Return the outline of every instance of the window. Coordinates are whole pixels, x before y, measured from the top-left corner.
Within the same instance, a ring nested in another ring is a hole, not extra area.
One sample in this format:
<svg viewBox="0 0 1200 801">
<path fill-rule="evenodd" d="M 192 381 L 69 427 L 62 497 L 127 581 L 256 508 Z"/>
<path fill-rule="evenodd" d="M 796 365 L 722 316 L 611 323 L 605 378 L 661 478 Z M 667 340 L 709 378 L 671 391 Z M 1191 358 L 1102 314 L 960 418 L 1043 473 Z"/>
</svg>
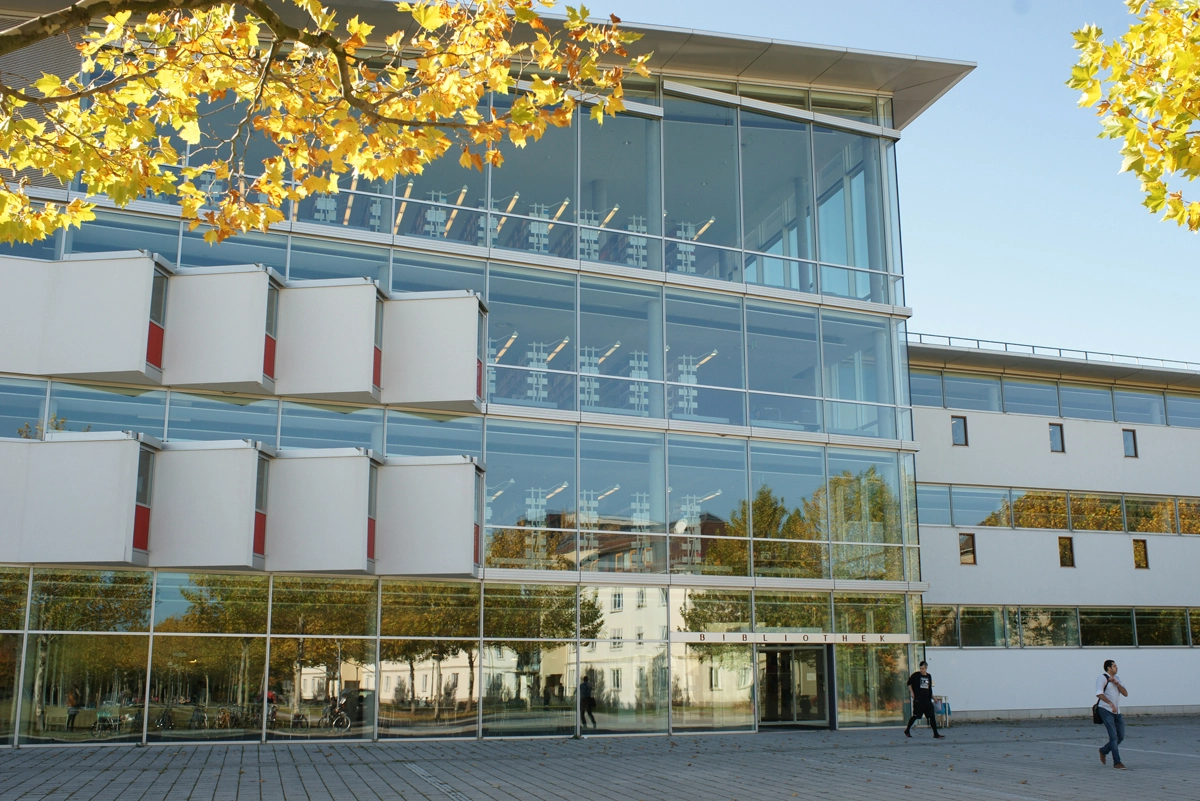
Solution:
<svg viewBox="0 0 1200 801">
<path fill-rule="evenodd" d="M 1173 426 L 1192 427 L 1200 427 L 1200 397 L 1171 394 L 1167 394 L 1167 406 L 1168 424 Z"/>
<path fill-rule="evenodd" d="M 1147 544 L 1147 540 L 1143 539 L 1134 539 L 1133 543 L 1134 569 L 1149 569 Z"/>
<path fill-rule="evenodd" d="M 1079 613 L 1081 645 L 1086 646 L 1134 646 L 1133 610 L 1129 608 L 1079 608 Z"/>
<path fill-rule="evenodd" d="M 1001 408 L 1001 383 L 999 378 L 980 376 L 957 375 L 946 373 L 944 379 L 945 406 L 949 408 L 1000 412 Z"/>
<path fill-rule="evenodd" d="M 1119 422 L 1158 425 L 1164 425 L 1166 421 L 1166 416 L 1163 393 L 1126 390 L 1114 390 L 1114 398 L 1116 417 Z"/>
<path fill-rule="evenodd" d="M 1059 416 L 1059 410 L 1057 386 L 1051 382 L 1044 382 L 1004 379 L 1003 386 L 1004 410 L 1008 413 L 1019 413 L 1049 416 Z"/>
<path fill-rule="evenodd" d="M 966 417 L 960 416 L 951 416 L 951 425 L 952 445 L 959 446 L 968 446 L 967 427 L 967 422 Z"/>
<path fill-rule="evenodd" d="M 644 628 L 640 626 L 635 628 L 635 639 L 640 647 L 644 642 Z"/>
<path fill-rule="evenodd" d="M 638 588 L 636 595 L 636 606 L 638 609 L 642 609 L 646 607 L 646 588 Z"/>
<path fill-rule="evenodd" d="M 721 680 L 721 674 L 720 667 L 709 667 L 709 686 L 710 690 L 718 690 L 722 689 Z"/>
<path fill-rule="evenodd" d="M 266 513 L 267 509 L 268 486 L 269 472 L 269 460 L 261 455 L 257 463 L 256 480 L 255 509 L 258 512 Z"/>
<path fill-rule="evenodd" d="M 953 525 L 962 527 L 999 526 L 1007 527 L 1011 525 L 1009 489 L 1000 489 L 954 486 L 952 490 Z"/>
<path fill-rule="evenodd" d="M 1060 536 L 1058 539 L 1059 558 L 1061 567 L 1075 567 L 1075 562 L 1073 544 L 1073 538 L 1069 536 Z"/>
<path fill-rule="evenodd" d="M 612 650 L 618 650 L 623 648 L 623 629 L 619 628 L 614 628 L 610 630 L 610 646 Z"/>
<path fill-rule="evenodd" d="M 1110 389 L 1066 384 L 1061 384 L 1059 390 L 1062 417 L 1112 421 L 1114 417 L 1112 393 Z"/>
<path fill-rule="evenodd" d="M 976 557 L 976 552 L 975 535 L 970 533 L 959 534 L 960 564 L 969 565 L 973 565 L 977 564 Z"/>
<path fill-rule="evenodd" d="M 1130 458 L 1138 458 L 1136 434 L 1135 430 L 1126 429 L 1122 431 L 1123 436 L 1124 456 Z"/>
<path fill-rule="evenodd" d="M 610 669 L 610 680 L 611 690 L 618 691 L 622 689 L 622 670 L 619 668 Z"/>
<path fill-rule="evenodd" d="M 923 623 L 924 637 L 927 647 L 957 647 L 959 643 L 957 628 L 956 614 L 957 610 L 955 606 L 944 606 L 924 605 L 923 610 Z"/>
<path fill-rule="evenodd" d="M 963 606 L 960 611 L 959 624 L 961 643 L 962 647 L 1006 647 L 1005 621 L 1002 607 L 973 607 Z"/>
<path fill-rule="evenodd" d="M 911 401 L 913 405 L 940 407 L 944 406 L 942 387 L 942 373 L 913 370 L 910 374 Z"/>
<path fill-rule="evenodd" d="M 613 590 L 611 594 L 611 610 L 615 612 L 623 610 L 623 592 L 620 590 Z"/>
<path fill-rule="evenodd" d="M 1137 641 L 1139 646 L 1185 646 L 1188 644 L 1187 621 L 1184 609 L 1152 609 L 1140 608 L 1135 610 L 1135 616 L 1137 628 Z M 1194 610 L 1192 614 L 1193 626 L 1199 616 Z M 1192 644 L 1200 644 L 1194 636 Z"/>
<path fill-rule="evenodd" d="M 945 486 L 918 484 L 916 488 L 918 516 L 918 520 L 921 525 L 951 525 L 951 519 L 949 487 Z"/>
<path fill-rule="evenodd" d="M 1051 423 L 1049 426 L 1050 448 L 1051 452 L 1061 453 L 1065 451 L 1064 437 L 1063 430 L 1063 425 L 1058 423 Z"/>
<path fill-rule="evenodd" d="M 135 503 L 147 507 L 151 505 L 151 491 L 154 457 L 153 452 L 144 448 L 140 450 L 137 470 L 136 491 Z"/>
</svg>

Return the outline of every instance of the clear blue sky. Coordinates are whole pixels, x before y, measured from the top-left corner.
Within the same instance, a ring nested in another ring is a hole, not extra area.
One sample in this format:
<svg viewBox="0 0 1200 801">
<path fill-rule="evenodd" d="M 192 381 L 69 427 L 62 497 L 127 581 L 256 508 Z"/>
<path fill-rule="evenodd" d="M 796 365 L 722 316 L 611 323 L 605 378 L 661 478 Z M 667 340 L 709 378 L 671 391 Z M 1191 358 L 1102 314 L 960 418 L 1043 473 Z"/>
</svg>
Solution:
<svg viewBox="0 0 1200 801">
<path fill-rule="evenodd" d="M 910 330 L 961 336 L 1200 361 L 1200 237 L 1158 220 L 1143 208 L 1136 178 L 1119 174 L 1118 143 L 1095 138 L 1100 126 L 1090 110 L 1076 108 L 1077 93 L 1062 85 L 1074 63 L 1071 32 L 1087 22 L 1099 24 L 1108 36 L 1125 31 L 1131 20 L 1121 0 L 939 0 L 928 2 L 865 0 L 592 0 L 589 9 L 596 15 L 614 13 L 629 21 L 972 61 L 979 67 L 906 130 L 898 148 L 907 297 L 915 311 Z M 1185 189 L 1200 197 L 1200 181 Z"/>
</svg>

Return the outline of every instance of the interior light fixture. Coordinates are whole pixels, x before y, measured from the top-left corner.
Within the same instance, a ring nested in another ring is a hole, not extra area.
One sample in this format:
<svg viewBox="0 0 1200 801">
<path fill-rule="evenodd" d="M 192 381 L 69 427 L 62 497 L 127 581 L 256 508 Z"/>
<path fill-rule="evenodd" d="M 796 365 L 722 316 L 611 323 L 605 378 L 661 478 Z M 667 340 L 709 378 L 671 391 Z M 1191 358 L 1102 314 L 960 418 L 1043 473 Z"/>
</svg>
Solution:
<svg viewBox="0 0 1200 801">
<path fill-rule="evenodd" d="M 444 236 L 448 238 L 449 233 L 458 213 L 458 207 L 452 210 L 450 217 L 444 230 Z M 456 206 L 461 206 L 464 198 L 468 190 L 468 186 L 464 185 L 455 203 Z"/>
<path fill-rule="evenodd" d="M 697 368 L 703 365 L 717 355 L 719 353 L 715 348 L 712 352 L 707 355 L 696 364 Z"/>
<path fill-rule="evenodd" d="M 605 228 L 612 218 L 619 209 L 619 204 L 616 204 L 608 213 L 602 222 L 600 227 Z"/>
<path fill-rule="evenodd" d="M 347 199 L 347 205 L 343 220 L 343 225 L 348 227 L 355 195 L 349 195 Z M 359 177 L 357 171 L 352 178 L 350 189 L 351 192 L 356 191 Z"/>
<path fill-rule="evenodd" d="M 546 359 L 546 365 L 569 343 L 569 337 L 564 337 L 562 341 L 558 345 L 553 352 L 548 355 Z"/>
<path fill-rule="evenodd" d="M 693 237 L 693 241 L 698 240 L 701 235 L 715 222 L 715 217 L 712 217 L 701 227 Z"/>
<path fill-rule="evenodd" d="M 405 212 L 408 200 L 411 194 L 414 182 L 411 178 L 407 184 L 403 195 L 403 199 L 398 211 L 394 226 L 393 235 L 396 235 L 401 224 L 402 218 Z"/>
<path fill-rule="evenodd" d="M 548 232 L 552 230 L 555 224 L 561 216 L 570 202 L 570 198 L 565 198 L 555 214 L 552 218 L 552 221 L 547 229 Z"/>
<path fill-rule="evenodd" d="M 614 352 L 621 347 L 621 342 L 618 340 L 606 351 L 604 355 L 599 358 L 597 364 L 601 364 Z"/>
<path fill-rule="evenodd" d="M 618 484 L 606 490 L 596 497 L 596 501 L 602 500 L 607 497 L 611 495 L 620 489 L 620 485 Z"/>
<path fill-rule="evenodd" d="M 561 485 L 554 489 L 545 496 L 545 500 L 548 500 L 558 494 L 569 486 L 569 483 L 564 481 Z"/>
<path fill-rule="evenodd" d="M 515 341 L 518 336 L 518 332 L 514 331 L 510 337 L 505 343 L 495 356 L 495 360 L 499 361 Z"/>
<path fill-rule="evenodd" d="M 505 215 L 510 214 L 520 196 L 520 192 L 515 192 L 505 210 Z M 500 219 L 497 225 L 496 232 L 495 231 L 497 238 L 501 230 L 508 218 L 505 216 Z"/>
</svg>

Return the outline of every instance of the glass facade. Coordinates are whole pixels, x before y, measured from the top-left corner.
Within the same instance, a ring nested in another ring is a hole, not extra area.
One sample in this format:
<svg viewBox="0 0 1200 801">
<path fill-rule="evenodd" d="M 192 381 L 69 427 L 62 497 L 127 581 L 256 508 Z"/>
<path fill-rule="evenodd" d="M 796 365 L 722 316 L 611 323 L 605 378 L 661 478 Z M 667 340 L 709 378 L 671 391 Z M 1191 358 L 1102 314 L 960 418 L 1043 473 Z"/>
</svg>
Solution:
<svg viewBox="0 0 1200 801">
<path fill-rule="evenodd" d="M 927 647 L 970 648 L 1071 647 L 1200 647 L 1200 610 L 1179 608 L 983 606 L 924 605 L 923 610 L 923 638 Z"/>
<path fill-rule="evenodd" d="M 502 145 L 504 167 L 465 171 L 449 158 L 389 184 L 349 176 L 340 193 L 289 203 L 283 224 L 212 246 L 167 215 L 103 211 L 42 256 L 146 247 L 185 267 L 264 263 L 291 280 L 367 277 L 396 293 L 471 289 L 488 302 L 483 414 L 74 381 L 0 376 L 0 437 L 42 438 L 49 431 L 135 431 L 169 441 L 252 439 L 280 449 L 368 448 L 390 456 L 472 455 L 486 465 L 479 563 L 487 583 L 156 572 L 34 570 L 29 616 L 0 631 L 0 665 L 11 664 L 14 703 L 8 734 L 32 741 L 384 738 L 642 733 L 756 729 L 757 646 L 678 641 L 673 632 L 877 632 L 907 637 L 907 582 L 920 581 L 911 459 L 900 440 L 912 440 L 907 377 L 893 142 L 856 124 L 889 124 L 889 104 L 873 97 L 731 85 L 726 92 L 822 114 L 820 125 L 725 101 L 662 93 L 658 84 L 626 95 L 643 106 L 604 121 L 551 129 L 529 149 Z M 856 726 L 886 723 L 899 714 L 894 683 L 908 665 L 910 645 L 896 644 L 861 655 L 846 644 L 830 650 L 829 677 L 846 683 L 814 690 Z M 851 597 L 829 592 L 834 580 L 889 582 Z"/>
<path fill-rule="evenodd" d="M 0 567 L 0 593 L 6 602 L 0 625 L 0 670 L 4 670 L 4 736 L 23 744 L 46 743 L 361 740 L 397 738 L 537 736 L 754 730 L 757 725 L 756 646 L 678 641 L 694 633 L 834 634 L 844 632 L 908 635 L 910 611 L 904 594 L 686 588 L 665 586 L 483 582 L 428 582 L 389 579 L 225 573 Z M 886 724 L 898 720 L 908 645 L 819 647 L 823 666 L 827 647 L 838 674 L 837 717 L 841 726 Z M 1138 610 L 1139 628 L 1163 644 L 1188 645 L 1188 618 L 1174 610 Z"/>
</svg>

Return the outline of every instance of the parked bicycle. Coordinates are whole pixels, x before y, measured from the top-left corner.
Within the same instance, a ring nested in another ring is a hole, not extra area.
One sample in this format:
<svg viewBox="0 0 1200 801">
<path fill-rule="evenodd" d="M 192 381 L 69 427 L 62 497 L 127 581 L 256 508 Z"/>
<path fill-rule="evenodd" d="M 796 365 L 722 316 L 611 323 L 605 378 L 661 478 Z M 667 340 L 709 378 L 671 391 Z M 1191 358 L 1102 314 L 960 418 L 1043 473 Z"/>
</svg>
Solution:
<svg viewBox="0 0 1200 801">
<path fill-rule="evenodd" d="M 188 729 L 208 729 L 208 717 L 205 708 L 198 704 L 194 706 L 188 725 Z"/>
</svg>

